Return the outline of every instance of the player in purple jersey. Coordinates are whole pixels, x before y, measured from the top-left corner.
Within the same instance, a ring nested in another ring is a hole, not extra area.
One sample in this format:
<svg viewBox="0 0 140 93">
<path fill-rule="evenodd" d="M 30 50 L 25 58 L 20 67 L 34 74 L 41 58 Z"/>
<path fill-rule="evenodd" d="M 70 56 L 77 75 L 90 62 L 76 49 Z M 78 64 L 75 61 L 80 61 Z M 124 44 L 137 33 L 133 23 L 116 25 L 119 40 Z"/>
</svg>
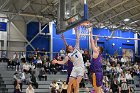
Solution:
<svg viewBox="0 0 140 93">
<path fill-rule="evenodd" d="M 101 87 L 102 85 L 103 76 L 102 61 L 102 56 L 103 48 L 98 46 L 97 45 L 97 40 L 99 40 L 99 39 L 97 36 L 95 40 L 93 40 L 92 33 L 92 27 L 90 27 L 89 30 L 90 35 L 90 39 L 91 47 L 93 51 L 92 59 L 90 67 L 90 70 L 92 74 L 92 83 L 94 87 L 95 91 L 95 93 L 104 93 Z"/>
</svg>

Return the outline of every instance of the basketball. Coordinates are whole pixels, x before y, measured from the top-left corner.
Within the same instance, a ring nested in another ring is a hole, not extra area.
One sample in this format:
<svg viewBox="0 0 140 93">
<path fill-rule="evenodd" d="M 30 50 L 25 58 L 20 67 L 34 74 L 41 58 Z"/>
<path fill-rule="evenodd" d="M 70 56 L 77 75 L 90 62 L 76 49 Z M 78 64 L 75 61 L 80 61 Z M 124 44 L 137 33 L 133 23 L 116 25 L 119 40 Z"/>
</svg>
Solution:
<svg viewBox="0 0 140 93">
<path fill-rule="evenodd" d="M 89 21 L 84 21 L 84 22 L 79 25 L 81 26 L 87 26 L 91 24 Z"/>
<path fill-rule="evenodd" d="M 71 18 L 66 22 L 69 24 L 73 23 L 75 20 L 73 16 L 72 18 Z"/>
</svg>

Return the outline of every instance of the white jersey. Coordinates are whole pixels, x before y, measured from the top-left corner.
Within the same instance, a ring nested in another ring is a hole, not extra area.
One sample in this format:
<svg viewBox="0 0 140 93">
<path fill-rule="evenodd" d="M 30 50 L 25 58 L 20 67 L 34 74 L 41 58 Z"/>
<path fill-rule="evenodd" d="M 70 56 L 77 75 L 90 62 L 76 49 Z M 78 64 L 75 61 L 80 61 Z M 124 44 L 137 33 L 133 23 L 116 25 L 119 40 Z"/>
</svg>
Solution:
<svg viewBox="0 0 140 93">
<path fill-rule="evenodd" d="M 72 53 L 68 53 L 69 60 L 70 59 L 73 63 L 74 67 L 84 67 L 84 63 L 82 54 L 80 50 L 76 47 L 75 47 L 73 52 Z"/>
</svg>

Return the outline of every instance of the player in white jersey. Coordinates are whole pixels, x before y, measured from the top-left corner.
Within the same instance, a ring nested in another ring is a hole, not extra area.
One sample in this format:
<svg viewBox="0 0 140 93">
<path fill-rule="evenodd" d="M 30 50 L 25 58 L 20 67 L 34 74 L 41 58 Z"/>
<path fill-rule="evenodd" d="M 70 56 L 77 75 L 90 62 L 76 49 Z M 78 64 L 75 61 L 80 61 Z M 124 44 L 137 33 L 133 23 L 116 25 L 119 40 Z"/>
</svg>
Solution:
<svg viewBox="0 0 140 93">
<path fill-rule="evenodd" d="M 76 45 L 74 49 L 71 45 L 68 45 L 66 48 L 66 52 L 68 53 L 64 60 L 62 61 L 53 60 L 52 63 L 65 64 L 69 59 L 72 63 L 73 62 L 74 67 L 73 67 L 69 80 L 67 91 L 67 93 L 70 93 L 72 84 L 73 84 L 73 82 L 76 78 L 76 87 L 74 91 L 74 93 L 80 93 L 78 92 L 79 90 L 79 85 L 82 79 L 82 78 L 84 75 L 85 70 L 84 63 L 83 59 L 82 54 L 80 51 L 79 44 L 79 33 L 77 29 L 78 28 L 75 28 L 76 34 Z"/>
</svg>

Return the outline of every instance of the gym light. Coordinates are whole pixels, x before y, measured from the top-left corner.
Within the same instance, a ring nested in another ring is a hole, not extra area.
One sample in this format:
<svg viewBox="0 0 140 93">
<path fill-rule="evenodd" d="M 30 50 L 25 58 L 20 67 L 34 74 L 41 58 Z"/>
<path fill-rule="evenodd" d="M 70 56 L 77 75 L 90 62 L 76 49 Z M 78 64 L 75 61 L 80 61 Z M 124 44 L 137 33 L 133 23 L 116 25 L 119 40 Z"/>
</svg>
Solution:
<svg viewBox="0 0 140 93">
<path fill-rule="evenodd" d="M 125 18 L 127 19 L 124 19 L 125 22 L 127 22 L 131 19 Z"/>
<path fill-rule="evenodd" d="M 130 42 L 128 39 L 127 42 Z"/>
</svg>

